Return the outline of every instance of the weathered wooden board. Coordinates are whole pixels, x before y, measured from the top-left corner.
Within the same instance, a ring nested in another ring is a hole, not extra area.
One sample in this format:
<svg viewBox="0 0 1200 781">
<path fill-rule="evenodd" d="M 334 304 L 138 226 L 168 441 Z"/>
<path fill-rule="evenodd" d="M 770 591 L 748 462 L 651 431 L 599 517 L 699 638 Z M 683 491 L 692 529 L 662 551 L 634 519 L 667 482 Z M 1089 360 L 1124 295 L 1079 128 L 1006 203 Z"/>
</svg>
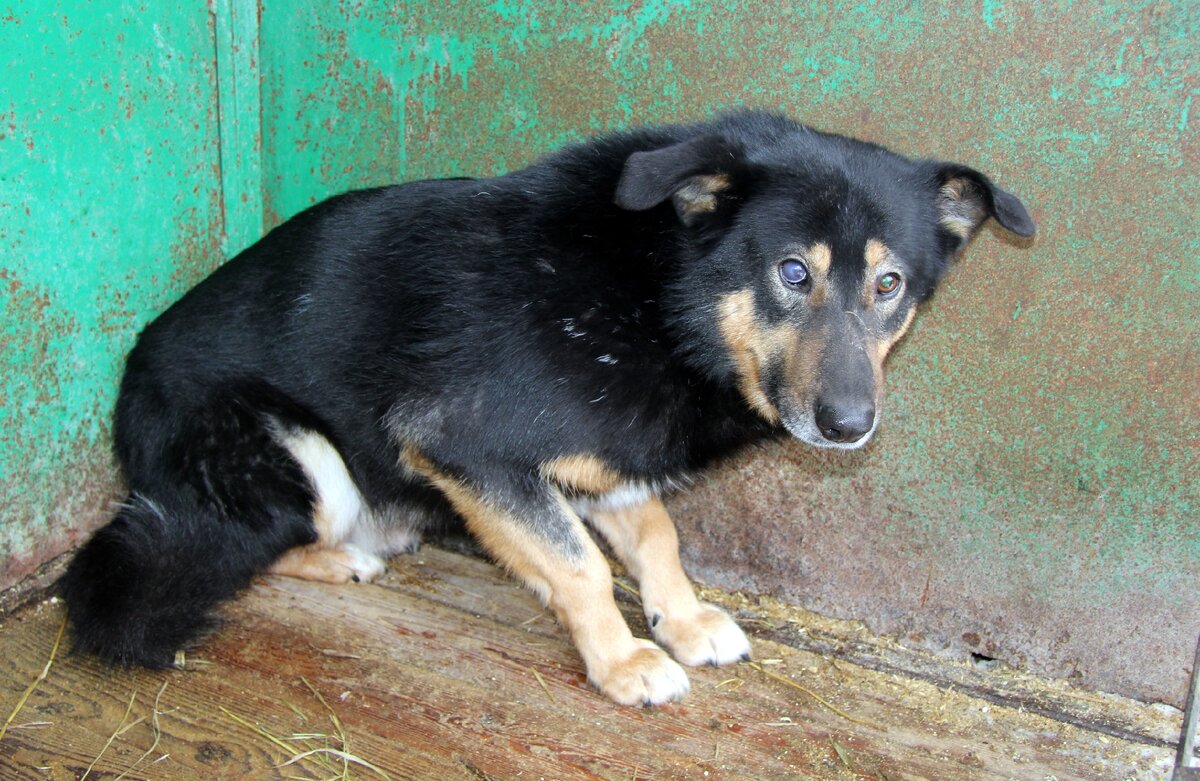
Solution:
<svg viewBox="0 0 1200 781">
<path fill-rule="evenodd" d="M 430 548 L 399 560 L 379 585 L 334 587 L 280 578 L 263 581 L 228 609 L 224 628 L 188 656 L 183 670 L 163 672 L 113 670 L 63 651 L 0 742 L 0 778 L 79 779 L 94 761 L 91 779 L 256 778 L 342 778 L 343 759 L 321 752 L 284 766 L 285 761 L 308 750 L 343 749 L 396 779 L 891 779 L 1090 779 L 1165 779 L 1172 754 L 1168 749 L 1115 737 L 928 683 L 827 658 L 764 639 L 755 640 L 756 665 L 691 671 L 693 690 L 686 702 L 652 710 L 621 708 L 603 700 L 587 685 L 581 664 L 563 634 L 534 598 L 486 562 Z M 8 618 L 0 629 L 0 714 L 6 716 L 45 664 L 62 619 L 61 605 L 46 601 Z M 349 778 L 381 777 L 363 764 L 348 763 Z M 781 678 L 803 686 L 829 704 L 783 682 Z"/>
</svg>

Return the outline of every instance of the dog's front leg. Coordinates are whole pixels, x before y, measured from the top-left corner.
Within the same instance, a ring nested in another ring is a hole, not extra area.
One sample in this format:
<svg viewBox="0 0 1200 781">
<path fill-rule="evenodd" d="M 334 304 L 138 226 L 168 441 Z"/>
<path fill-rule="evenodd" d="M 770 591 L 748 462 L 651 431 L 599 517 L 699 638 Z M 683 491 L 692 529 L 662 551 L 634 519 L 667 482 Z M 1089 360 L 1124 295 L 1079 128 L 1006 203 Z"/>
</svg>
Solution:
<svg viewBox="0 0 1200 781">
<path fill-rule="evenodd" d="M 681 662 L 694 666 L 703 664 L 720 665 L 749 658 L 750 646 L 746 637 L 726 611 L 698 600 L 679 560 L 677 532 L 661 501 L 654 499 L 639 505 L 613 510 L 595 510 L 589 514 L 589 521 L 608 540 L 614 551 L 639 584 L 645 614 L 655 638 Z"/>
<path fill-rule="evenodd" d="M 499 561 L 536 592 L 568 630 L 583 659 L 589 680 L 612 700 L 625 705 L 651 705 L 681 699 L 690 687 L 684 670 L 652 641 L 634 638 L 614 601 L 611 571 L 603 555 L 588 534 L 586 528 L 556 488 L 536 478 L 520 485 L 489 479 L 471 480 L 450 476 L 425 459 L 408 456 L 409 463 L 438 486 L 465 520 L 470 533 Z"/>
</svg>

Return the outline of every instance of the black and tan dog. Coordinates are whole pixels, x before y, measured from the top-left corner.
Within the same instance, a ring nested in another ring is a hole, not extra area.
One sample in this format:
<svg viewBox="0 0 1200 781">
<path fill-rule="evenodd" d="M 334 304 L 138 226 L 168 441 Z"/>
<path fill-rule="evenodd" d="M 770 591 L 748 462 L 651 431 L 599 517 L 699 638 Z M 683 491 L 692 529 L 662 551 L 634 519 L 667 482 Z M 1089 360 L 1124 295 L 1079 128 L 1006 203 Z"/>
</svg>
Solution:
<svg viewBox="0 0 1200 781">
<path fill-rule="evenodd" d="M 539 594 L 569 630 L 594 685 L 620 703 L 658 703 L 682 697 L 689 685 L 682 664 L 724 664 L 747 656 L 750 644 L 727 614 L 697 600 L 679 562 L 676 533 L 658 497 L 738 446 L 786 432 L 816 447 L 858 448 L 878 427 L 883 360 L 957 253 L 987 218 L 1024 237 L 1035 229 L 1021 202 L 969 167 L 903 158 L 874 145 L 822 133 L 777 116 L 746 112 L 700 124 L 636 130 L 565 149 L 522 171 L 491 179 L 430 181 L 346 194 L 302 212 L 214 273 L 144 330 L 128 361 L 116 411 L 115 446 L 129 483 L 129 501 L 78 553 L 62 583 L 78 647 L 120 662 L 162 667 L 212 623 L 212 609 L 265 571 L 335 582 L 370 580 L 384 571 L 383 557 L 412 548 L 422 531 L 459 520 L 502 563 Z M 613 602 L 610 570 L 586 526 L 592 526 L 637 579 L 654 642 L 633 637 Z"/>
</svg>

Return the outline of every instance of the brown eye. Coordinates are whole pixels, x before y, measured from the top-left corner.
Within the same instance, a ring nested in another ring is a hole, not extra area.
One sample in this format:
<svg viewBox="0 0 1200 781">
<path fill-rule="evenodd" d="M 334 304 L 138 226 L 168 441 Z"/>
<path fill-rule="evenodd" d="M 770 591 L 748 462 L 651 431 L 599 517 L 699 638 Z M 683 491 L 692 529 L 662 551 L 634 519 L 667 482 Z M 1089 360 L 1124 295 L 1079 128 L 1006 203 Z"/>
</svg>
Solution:
<svg viewBox="0 0 1200 781">
<path fill-rule="evenodd" d="M 901 286 L 901 278 L 897 273 L 889 272 L 880 276 L 877 281 L 877 293 L 880 298 L 888 299 L 894 296 L 899 290 Z"/>
</svg>

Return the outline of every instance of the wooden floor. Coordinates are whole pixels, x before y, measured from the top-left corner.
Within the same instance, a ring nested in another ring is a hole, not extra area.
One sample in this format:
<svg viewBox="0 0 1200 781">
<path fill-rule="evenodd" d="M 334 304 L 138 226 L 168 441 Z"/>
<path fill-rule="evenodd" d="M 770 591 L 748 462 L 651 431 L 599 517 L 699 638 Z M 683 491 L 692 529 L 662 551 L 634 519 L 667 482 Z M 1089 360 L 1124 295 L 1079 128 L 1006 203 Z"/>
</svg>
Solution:
<svg viewBox="0 0 1200 781">
<path fill-rule="evenodd" d="M 114 671 L 61 650 L 0 741 L 0 779 L 98 779 L 382 778 L 480 781 L 484 779 L 935 779 L 1057 779 L 1167 779 L 1178 713 L 1114 698 L 1081 693 L 1019 675 L 924 658 L 866 637 L 864 630 L 804 622 L 767 603 L 725 598 L 754 637 L 755 663 L 691 670 L 692 693 L 684 703 L 653 709 L 621 708 L 603 700 L 587 685 L 580 662 L 561 632 L 536 600 L 485 561 L 426 547 L 419 554 L 396 559 L 381 584 L 332 587 L 286 579 L 265 579 L 227 610 L 225 626 L 172 672 Z M 7 617 L 0 628 L 0 717 L 7 717 L 46 665 L 62 620 L 61 604 L 48 600 Z M 635 600 L 622 590 L 627 615 L 637 616 Z"/>
</svg>

